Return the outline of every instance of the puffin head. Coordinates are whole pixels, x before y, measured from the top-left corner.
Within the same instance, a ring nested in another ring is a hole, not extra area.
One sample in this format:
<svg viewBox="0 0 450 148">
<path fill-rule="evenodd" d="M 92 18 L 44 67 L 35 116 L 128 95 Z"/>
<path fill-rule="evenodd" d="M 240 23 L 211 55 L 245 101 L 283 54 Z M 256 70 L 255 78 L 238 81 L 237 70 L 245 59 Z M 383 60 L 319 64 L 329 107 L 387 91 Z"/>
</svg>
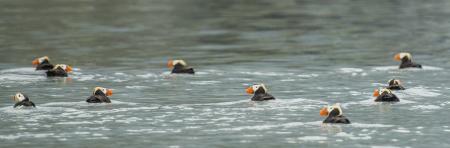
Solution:
<svg viewBox="0 0 450 148">
<path fill-rule="evenodd" d="M 410 53 L 404 52 L 400 52 L 402 53 L 398 53 L 394 56 L 394 60 L 399 61 L 408 60 L 412 60 L 412 57 Z"/>
<path fill-rule="evenodd" d="M 13 96 L 12 97 L 13 101 L 17 103 L 18 102 L 25 101 L 23 100 L 28 101 L 29 101 L 29 98 L 24 94 L 19 92 L 17 93 Z"/>
<path fill-rule="evenodd" d="M 378 97 L 378 96 L 387 94 L 391 94 L 393 92 L 389 89 L 385 88 L 377 88 L 379 89 L 375 89 L 373 95 L 374 97 Z"/>
<path fill-rule="evenodd" d="M 73 70 L 71 66 L 63 64 L 58 64 L 56 65 L 55 65 L 53 69 L 57 69 L 60 68 L 64 70 L 68 73 L 72 72 Z"/>
<path fill-rule="evenodd" d="M 389 86 L 397 85 L 401 85 L 401 81 L 400 80 L 392 79 L 388 81 Z"/>
<path fill-rule="evenodd" d="M 112 96 L 113 92 L 112 89 L 108 89 L 101 87 L 95 87 L 93 93 L 93 95 L 99 95 Z"/>
<path fill-rule="evenodd" d="M 320 115 L 323 116 L 339 116 L 343 115 L 343 113 L 339 103 L 335 104 L 331 106 L 327 106 L 323 107 L 320 111 Z"/>
<path fill-rule="evenodd" d="M 187 66 L 186 62 L 183 60 L 169 60 L 167 64 L 168 68 L 172 68 L 177 65 L 180 65 L 184 67 Z"/>
<path fill-rule="evenodd" d="M 49 56 L 45 56 L 43 57 L 37 58 L 32 61 L 32 65 L 35 66 L 36 66 L 45 62 L 45 61 L 48 62 L 50 61 L 48 57 Z"/>
<path fill-rule="evenodd" d="M 255 84 L 247 88 L 246 91 L 249 94 L 256 94 L 263 93 L 267 93 L 267 89 L 264 84 L 260 83 L 262 84 Z"/>
</svg>

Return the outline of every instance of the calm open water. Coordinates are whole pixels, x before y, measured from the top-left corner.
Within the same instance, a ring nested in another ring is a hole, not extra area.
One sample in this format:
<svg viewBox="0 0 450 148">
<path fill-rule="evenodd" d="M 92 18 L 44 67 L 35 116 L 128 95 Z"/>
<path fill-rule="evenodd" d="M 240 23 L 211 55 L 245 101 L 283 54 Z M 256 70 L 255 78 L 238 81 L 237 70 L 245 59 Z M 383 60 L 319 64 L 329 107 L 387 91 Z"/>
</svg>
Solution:
<svg viewBox="0 0 450 148">
<path fill-rule="evenodd" d="M 0 7 L 0 147 L 168 147 L 172 148 L 231 147 L 371 147 L 407 148 L 422 147 L 450 147 L 450 120 L 449 116 L 450 106 L 450 18 L 450 1 L 390 0 L 365 1 L 357 0 L 180 0 L 40 0 L 2 0 Z M 58 78 L 46 78 L 42 72 L 35 72 L 30 63 L 35 57 L 49 55 L 53 63 L 72 64 L 75 70 L 70 79 Z M 391 104 L 373 103 L 372 92 L 375 88 L 385 86 L 387 81 L 392 78 L 402 79 L 407 90 L 395 92 L 401 98 L 401 103 Z M 353 122 L 349 125 L 321 125 L 323 118 L 319 116 L 320 107 L 334 103 L 341 103 L 346 116 Z M 269 90 L 278 100 L 259 103 L 249 102 L 250 96 L 245 93 L 245 88 L 254 83 L 265 83 Z M 114 89 L 113 104 L 88 104 L 84 102 L 96 85 Z M 197 75 L 171 75 L 165 66 L 167 59 L 182 58 L 197 70 Z M 424 70 L 397 70 L 398 63 L 392 60 L 393 55 L 401 51 L 411 52 L 415 61 L 424 65 Z M 27 110 L 13 109 L 13 102 L 8 98 L 19 91 L 26 93 L 37 105 L 36 109 Z"/>
</svg>

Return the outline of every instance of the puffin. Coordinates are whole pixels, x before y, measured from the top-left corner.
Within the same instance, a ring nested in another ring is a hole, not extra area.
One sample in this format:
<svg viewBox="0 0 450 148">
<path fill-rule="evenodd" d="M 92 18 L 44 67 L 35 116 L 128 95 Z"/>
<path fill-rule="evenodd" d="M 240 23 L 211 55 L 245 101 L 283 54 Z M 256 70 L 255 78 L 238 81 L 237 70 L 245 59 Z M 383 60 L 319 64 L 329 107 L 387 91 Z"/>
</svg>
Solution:
<svg viewBox="0 0 450 148">
<path fill-rule="evenodd" d="M 398 53 L 394 56 L 394 60 L 399 61 L 401 61 L 401 63 L 399 67 L 399 69 L 410 68 L 422 68 L 422 66 L 423 65 L 412 62 L 412 57 L 410 53 L 402 52 L 403 53 Z"/>
<path fill-rule="evenodd" d="M 331 106 L 329 106 L 323 107 L 320 111 L 320 115 L 322 116 L 326 116 L 327 118 L 322 122 L 325 123 L 335 123 L 346 124 L 350 124 L 351 122 L 344 116 L 341 108 L 339 103 L 335 104 Z"/>
<path fill-rule="evenodd" d="M 23 106 L 24 107 L 36 107 L 34 103 L 31 101 L 30 100 L 27 95 L 26 95 L 22 93 L 19 92 L 15 94 L 12 98 L 15 103 L 14 108 Z"/>
<path fill-rule="evenodd" d="M 113 92 L 112 89 L 108 89 L 101 87 L 95 87 L 93 93 L 90 97 L 87 98 L 86 102 L 91 103 L 111 103 L 110 98 L 109 100 L 108 96 L 112 96 Z"/>
<path fill-rule="evenodd" d="M 375 102 L 398 102 L 400 101 L 398 97 L 394 94 L 393 94 L 391 90 L 387 88 L 377 88 L 379 89 L 375 89 L 373 96 L 376 97 Z"/>
<path fill-rule="evenodd" d="M 188 66 L 184 60 L 169 60 L 167 64 L 168 68 L 173 68 L 171 72 L 173 74 L 195 74 L 194 69 L 190 67 L 188 67 Z"/>
<path fill-rule="evenodd" d="M 264 84 L 255 84 L 250 87 L 247 88 L 246 91 L 249 95 L 254 94 L 252 98 L 250 99 L 253 101 L 260 101 L 275 100 L 275 96 L 274 98 L 271 94 L 267 93 L 267 89 Z"/>
<path fill-rule="evenodd" d="M 73 70 L 71 66 L 63 64 L 59 64 L 55 65 L 53 69 L 49 70 L 46 73 L 48 78 L 49 77 L 66 77 L 69 75 L 67 74 L 73 71 Z"/>
<path fill-rule="evenodd" d="M 50 58 L 49 60 L 48 56 L 43 56 L 45 57 L 36 58 L 36 59 L 32 61 L 32 65 L 36 67 L 36 70 L 50 70 L 54 68 L 54 65 L 50 63 Z"/>
<path fill-rule="evenodd" d="M 387 89 L 392 90 L 405 90 L 405 89 L 402 85 L 401 81 L 396 79 L 392 79 L 388 81 L 389 87 L 388 85 Z"/>
</svg>

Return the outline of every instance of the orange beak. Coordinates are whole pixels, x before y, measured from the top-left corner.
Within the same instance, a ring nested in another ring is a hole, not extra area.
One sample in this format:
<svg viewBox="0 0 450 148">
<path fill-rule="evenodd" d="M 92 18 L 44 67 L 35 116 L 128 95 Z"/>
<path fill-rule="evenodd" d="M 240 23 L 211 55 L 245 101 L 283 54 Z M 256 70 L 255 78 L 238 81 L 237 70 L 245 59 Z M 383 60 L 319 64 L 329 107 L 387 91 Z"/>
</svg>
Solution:
<svg viewBox="0 0 450 148">
<path fill-rule="evenodd" d="M 254 91 L 252 87 L 248 87 L 246 90 L 247 93 L 250 94 L 254 94 Z"/>
<path fill-rule="evenodd" d="M 377 89 L 375 89 L 373 95 L 374 97 L 378 97 L 379 95 L 379 90 Z"/>
<path fill-rule="evenodd" d="M 108 89 L 106 95 L 108 96 L 112 96 L 113 94 L 113 93 L 112 89 Z"/>
<path fill-rule="evenodd" d="M 172 68 L 173 66 L 173 60 L 169 60 L 167 64 L 168 69 L 169 68 Z"/>
<path fill-rule="evenodd" d="M 35 66 L 39 65 L 39 59 L 36 59 L 32 61 L 32 65 Z"/>
<path fill-rule="evenodd" d="M 399 61 L 401 61 L 400 53 L 399 53 L 394 56 L 394 60 Z"/>
<path fill-rule="evenodd" d="M 321 109 L 320 112 L 320 116 L 328 116 L 329 113 L 328 112 L 327 108 L 325 107 Z"/>
<path fill-rule="evenodd" d="M 69 73 L 73 71 L 73 68 L 71 66 L 67 66 L 66 71 L 67 72 Z"/>
</svg>

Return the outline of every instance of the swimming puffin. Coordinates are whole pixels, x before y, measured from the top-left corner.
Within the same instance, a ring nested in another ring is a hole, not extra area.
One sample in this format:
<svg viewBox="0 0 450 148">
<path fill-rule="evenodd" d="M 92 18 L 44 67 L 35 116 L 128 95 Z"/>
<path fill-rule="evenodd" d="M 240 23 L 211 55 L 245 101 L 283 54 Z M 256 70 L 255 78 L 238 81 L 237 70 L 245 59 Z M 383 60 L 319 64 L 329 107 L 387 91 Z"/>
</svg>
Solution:
<svg viewBox="0 0 450 148">
<path fill-rule="evenodd" d="M 187 66 L 186 62 L 183 60 L 169 60 L 167 64 L 167 65 L 169 68 L 173 68 L 171 72 L 172 74 L 176 73 L 174 74 L 195 74 L 194 69 Z"/>
<path fill-rule="evenodd" d="M 422 65 L 414 63 L 413 61 L 412 63 L 412 57 L 410 53 L 402 52 L 403 53 L 399 53 L 394 56 L 394 60 L 399 61 L 401 61 L 401 63 L 399 67 L 399 69 L 410 68 L 422 68 Z"/>
<path fill-rule="evenodd" d="M 56 65 L 55 65 L 53 69 L 49 70 L 46 73 L 48 78 L 49 77 L 66 77 L 68 76 L 67 72 L 68 73 L 72 72 L 72 67 L 68 65 L 62 64 L 58 64 Z"/>
<path fill-rule="evenodd" d="M 403 88 L 401 81 L 400 83 L 400 80 L 394 79 L 392 79 L 388 81 L 389 87 L 388 85 L 387 89 L 394 90 L 405 90 L 404 86 Z"/>
<path fill-rule="evenodd" d="M 16 94 L 16 95 L 12 97 L 12 98 L 15 103 L 14 108 L 23 106 L 26 107 L 35 107 L 35 104 L 31 101 L 30 100 L 25 94 L 19 92 L 17 93 Z"/>
<path fill-rule="evenodd" d="M 391 90 L 386 88 L 377 88 L 379 89 L 375 89 L 373 96 L 376 97 L 375 102 L 398 102 L 400 101 L 398 97 L 394 94 L 393 94 Z"/>
<path fill-rule="evenodd" d="M 264 84 L 255 84 L 252 86 L 247 88 L 246 91 L 249 94 L 254 94 L 254 96 L 250 99 L 253 101 L 262 101 L 271 100 L 275 100 L 275 98 L 271 95 L 267 93 L 267 89 Z"/>
<path fill-rule="evenodd" d="M 54 68 L 54 65 L 50 64 L 50 61 L 48 57 L 47 56 L 43 56 L 45 57 L 37 58 L 36 59 L 32 61 L 32 65 L 36 67 L 36 70 L 50 70 Z"/>
<path fill-rule="evenodd" d="M 325 123 L 334 123 L 349 124 L 351 123 L 343 114 L 342 110 L 339 103 L 338 103 L 331 106 L 327 106 L 321 109 L 320 111 L 320 115 L 323 116 L 327 116 L 327 118 L 322 122 Z"/>
<path fill-rule="evenodd" d="M 112 96 L 113 92 L 112 93 L 112 89 L 108 89 L 101 87 L 95 87 L 93 93 L 89 98 L 87 98 L 86 102 L 91 103 L 111 103 L 110 98 L 109 100 L 108 96 Z"/>
</svg>

